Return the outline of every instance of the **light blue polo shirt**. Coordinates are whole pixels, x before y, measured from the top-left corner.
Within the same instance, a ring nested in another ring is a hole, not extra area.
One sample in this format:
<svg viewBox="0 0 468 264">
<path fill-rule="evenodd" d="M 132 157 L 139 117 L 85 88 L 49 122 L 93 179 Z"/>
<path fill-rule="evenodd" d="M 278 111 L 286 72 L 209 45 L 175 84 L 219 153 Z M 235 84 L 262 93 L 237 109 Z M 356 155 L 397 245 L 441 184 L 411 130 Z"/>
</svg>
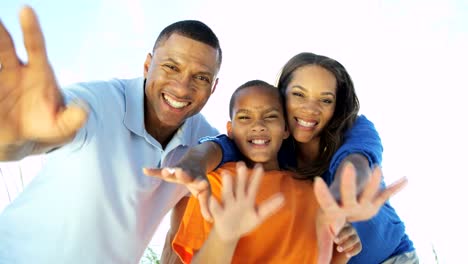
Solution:
<svg viewBox="0 0 468 264">
<path fill-rule="evenodd" d="M 163 182 L 158 179 L 146 176 L 142 172 L 142 168 L 159 166 L 169 152 L 181 145 L 194 146 L 200 137 L 219 133 L 200 114 L 188 119 L 176 133 L 165 149 L 146 132 L 144 125 L 144 99 L 143 78 L 127 80 L 114 80 L 103 82 L 81 83 L 63 90 L 68 101 L 75 97 L 84 99 L 90 106 L 90 115 L 86 126 L 78 133 L 73 142 L 48 154 L 46 164 L 43 169 L 18 197 L 0 215 L 0 263 L 78 263 L 138 263 L 160 222 L 164 216 L 187 192 L 184 186 Z"/>
</svg>

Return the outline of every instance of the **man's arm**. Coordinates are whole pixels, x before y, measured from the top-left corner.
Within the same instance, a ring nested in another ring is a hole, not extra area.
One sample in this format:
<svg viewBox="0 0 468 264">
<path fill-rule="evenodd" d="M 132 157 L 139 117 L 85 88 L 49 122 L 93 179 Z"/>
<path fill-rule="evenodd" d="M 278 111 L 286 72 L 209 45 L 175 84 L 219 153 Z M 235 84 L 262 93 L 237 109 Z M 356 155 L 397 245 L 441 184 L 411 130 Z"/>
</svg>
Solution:
<svg viewBox="0 0 468 264">
<path fill-rule="evenodd" d="M 172 210 L 171 217 L 171 221 L 170 228 L 167 233 L 164 247 L 162 252 L 161 259 L 161 264 L 179 264 L 183 263 L 179 258 L 177 254 L 172 250 L 172 242 L 178 230 L 180 223 L 182 219 L 189 199 L 188 197 L 183 197 Z"/>
<path fill-rule="evenodd" d="M 75 104 L 66 107 L 54 75 L 53 70 L 48 60 L 43 35 L 36 15 L 31 7 L 24 7 L 20 13 L 20 20 L 24 43 L 28 58 L 27 63 L 21 62 L 18 58 L 10 34 L 0 21 L 0 57 L 1 61 L 0 82 L 0 161 L 19 160 L 29 155 L 42 153 L 58 147 L 70 141 L 76 133 L 84 124 L 87 118 L 87 111 L 82 107 Z"/>
</svg>

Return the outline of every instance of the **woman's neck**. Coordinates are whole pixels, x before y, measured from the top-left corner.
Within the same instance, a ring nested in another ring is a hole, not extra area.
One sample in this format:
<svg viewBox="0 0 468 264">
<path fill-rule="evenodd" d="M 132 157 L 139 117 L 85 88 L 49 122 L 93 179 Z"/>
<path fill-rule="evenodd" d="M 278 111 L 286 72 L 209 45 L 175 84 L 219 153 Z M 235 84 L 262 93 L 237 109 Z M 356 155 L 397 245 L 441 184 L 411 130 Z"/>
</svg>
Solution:
<svg viewBox="0 0 468 264">
<path fill-rule="evenodd" d="M 295 142 L 297 145 L 296 152 L 298 164 L 298 167 L 304 167 L 309 164 L 310 164 L 311 161 L 314 161 L 318 159 L 320 155 L 320 138 L 317 138 L 317 139 L 310 141 L 306 143 Z"/>
</svg>

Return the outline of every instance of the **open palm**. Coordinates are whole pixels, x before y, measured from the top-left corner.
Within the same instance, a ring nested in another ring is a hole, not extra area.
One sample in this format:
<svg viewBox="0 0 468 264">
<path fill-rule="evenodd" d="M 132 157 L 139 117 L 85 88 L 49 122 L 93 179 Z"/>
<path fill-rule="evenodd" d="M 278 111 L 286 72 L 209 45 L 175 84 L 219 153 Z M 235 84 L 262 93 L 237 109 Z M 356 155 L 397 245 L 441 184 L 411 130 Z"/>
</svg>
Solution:
<svg viewBox="0 0 468 264">
<path fill-rule="evenodd" d="M 318 176 L 314 182 L 314 191 L 320 208 L 317 217 L 317 235 L 319 251 L 319 263 L 329 263 L 332 255 L 333 241 L 335 237 L 347 222 L 363 221 L 371 218 L 377 214 L 383 204 L 392 196 L 405 187 L 407 183 L 407 179 L 403 178 L 383 189 L 380 189 L 380 184 L 382 177 L 381 169 L 377 167 L 373 171 L 361 194 L 358 194 L 356 190 L 356 172 L 351 163 L 345 165 L 343 176 L 341 179 L 340 191 L 342 197 L 340 202 L 335 200 L 325 182 Z"/>
<path fill-rule="evenodd" d="M 278 210 L 282 205 L 284 201 L 284 197 L 280 194 L 273 195 L 267 200 L 256 206 L 255 199 L 263 174 L 263 170 L 259 165 L 253 170 L 250 183 L 248 179 L 247 169 L 242 161 L 237 164 L 236 187 L 233 187 L 233 178 L 229 175 L 223 175 L 222 202 L 221 206 L 214 197 L 210 197 L 210 209 L 214 218 L 214 230 L 223 241 L 234 241 L 254 230 L 258 226 L 267 218 Z"/>
<path fill-rule="evenodd" d="M 76 106 L 69 107 L 65 106 L 46 53 L 44 38 L 37 18 L 33 10 L 29 6 L 21 9 L 20 20 L 24 42 L 28 57 L 28 62 L 24 63 L 19 60 L 11 36 L 0 21 L 0 119 L 0 145 L 21 144 L 31 140 L 42 142 L 60 142 L 74 134 L 84 123 L 86 119 L 86 112 L 83 108 Z"/>
</svg>

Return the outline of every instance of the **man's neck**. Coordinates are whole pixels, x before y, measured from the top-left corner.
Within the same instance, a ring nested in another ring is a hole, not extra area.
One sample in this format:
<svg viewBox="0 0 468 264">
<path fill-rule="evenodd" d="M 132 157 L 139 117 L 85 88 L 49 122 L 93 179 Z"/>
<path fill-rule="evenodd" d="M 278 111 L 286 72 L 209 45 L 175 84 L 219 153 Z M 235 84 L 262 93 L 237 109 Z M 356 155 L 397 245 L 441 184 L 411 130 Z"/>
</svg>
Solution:
<svg viewBox="0 0 468 264">
<path fill-rule="evenodd" d="M 170 141 L 180 126 L 179 127 L 167 126 L 163 125 L 161 121 L 157 117 L 157 115 L 153 112 L 148 110 L 145 104 L 145 113 L 144 118 L 146 131 L 156 140 L 160 143 L 163 148 L 164 149 Z"/>
</svg>

